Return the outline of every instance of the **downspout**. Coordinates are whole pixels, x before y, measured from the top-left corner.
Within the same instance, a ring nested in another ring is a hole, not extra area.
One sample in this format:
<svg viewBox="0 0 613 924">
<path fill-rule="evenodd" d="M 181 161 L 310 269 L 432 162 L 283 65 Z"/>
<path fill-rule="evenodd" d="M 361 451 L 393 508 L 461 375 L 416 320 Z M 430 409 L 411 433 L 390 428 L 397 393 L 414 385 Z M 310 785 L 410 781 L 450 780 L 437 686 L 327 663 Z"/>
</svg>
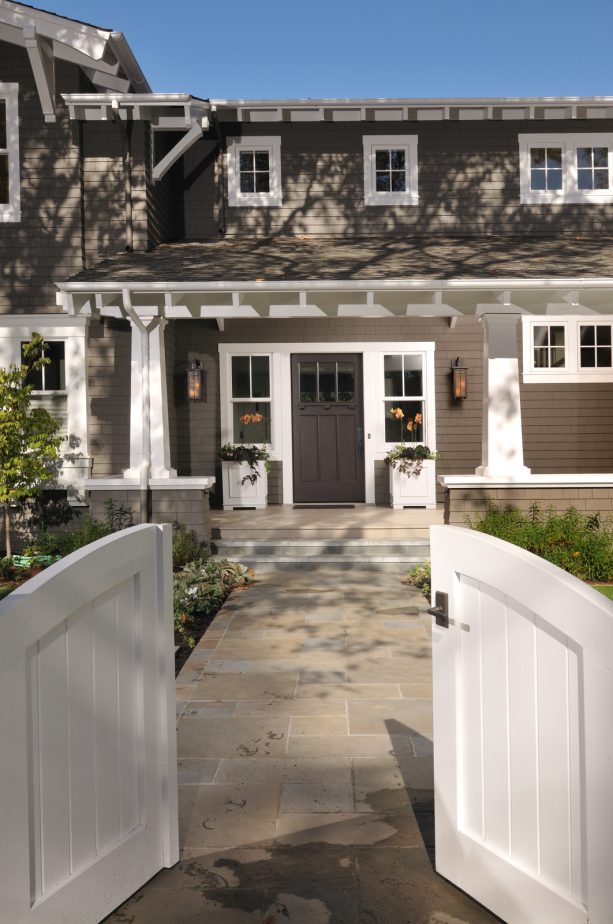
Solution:
<svg viewBox="0 0 613 924">
<path fill-rule="evenodd" d="M 217 186 L 217 198 L 218 232 L 220 237 L 225 236 L 226 230 L 225 199 L 225 163 L 226 141 L 219 125 L 214 107 L 211 107 L 211 122 L 218 144 L 218 152 L 216 162 Z"/>
<path fill-rule="evenodd" d="M 149 334 L 160 324 L 160 318 L 154 318 L 147 324 L 141 319 L 133 308 L 129 289 L 122 288 L 122 300 L 124 312 L 141 335 L 141 369 L 142 373 L 141 388 L 142 438 L 142 456 L 139 471 L 140 509 L 140 523 L 151 522 L 151 514 L 152 510 L 150 485 L 151 461 L 150 408 L 150 349 Z"/>
</svg>

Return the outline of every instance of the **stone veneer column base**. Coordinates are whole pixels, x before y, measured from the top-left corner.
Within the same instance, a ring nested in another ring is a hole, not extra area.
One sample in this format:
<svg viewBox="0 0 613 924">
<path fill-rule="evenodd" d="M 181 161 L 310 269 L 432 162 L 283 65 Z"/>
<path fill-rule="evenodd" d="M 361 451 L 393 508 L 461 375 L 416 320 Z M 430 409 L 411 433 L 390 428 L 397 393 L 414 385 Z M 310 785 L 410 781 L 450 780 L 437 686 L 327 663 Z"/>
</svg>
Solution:
<svg viewBox="0 0 613 924">
<path fill-rule="evenodd" d="M 195 531 L 201 541 L 206 542 L 210 541 L 211 535 L 209 492 L 214 482 L 214 478 L 185 478 L 152 479 L 150 486 L 152 494 L 152 522 L 179 522 L 188 529 Z M 140 524 L 140 489 L 136 480 L 117 478 L 87 480 L 86 486 L 89 493 L 91 514 L 94 518 L 103 520 L 105 515 L 105 503 L 111 498 L 117 506 L 121 505 L 131 510 L 134 525 Z"/>
<path fill-rule="evenodd" d="M 438 480 L 445 490 L 445 508 L 444 519 L 446 524 L 465 526 L 467 518 L 482 518 L 490 504 L 499 508 L 511 506 L 526 512 L 534 502 L 544 510 L 552 508 L 561 512 L 573 507 L 586 514 L 598 513 L 613 516 L 613 474 L 575 475 L 533 475 L 515 479 L 488 478 L 477 476 L 440 476 Z"/>
</svg>

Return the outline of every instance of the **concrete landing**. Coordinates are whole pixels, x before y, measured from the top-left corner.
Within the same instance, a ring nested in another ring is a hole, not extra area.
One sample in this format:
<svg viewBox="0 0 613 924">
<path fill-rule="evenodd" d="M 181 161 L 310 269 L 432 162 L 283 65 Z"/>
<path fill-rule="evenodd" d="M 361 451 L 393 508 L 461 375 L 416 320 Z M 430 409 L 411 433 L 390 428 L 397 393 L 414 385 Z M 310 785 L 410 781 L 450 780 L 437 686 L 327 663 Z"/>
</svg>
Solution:
<svg viewBox="0 0 613 924">
<path fill-rule="evenodd" d="M 433 871 L 433 806 L 430 624 L 423 597 L 391 574 L 286 572 L 266 575 L 247 590 L 233 593 L 184 667 L 177 682 L 181 862 L 173 869 L 163 871 L 106 920 L 108 924 L 370 924 L 492 924 L 498 919 L 441 878 Z"/>
</svg>

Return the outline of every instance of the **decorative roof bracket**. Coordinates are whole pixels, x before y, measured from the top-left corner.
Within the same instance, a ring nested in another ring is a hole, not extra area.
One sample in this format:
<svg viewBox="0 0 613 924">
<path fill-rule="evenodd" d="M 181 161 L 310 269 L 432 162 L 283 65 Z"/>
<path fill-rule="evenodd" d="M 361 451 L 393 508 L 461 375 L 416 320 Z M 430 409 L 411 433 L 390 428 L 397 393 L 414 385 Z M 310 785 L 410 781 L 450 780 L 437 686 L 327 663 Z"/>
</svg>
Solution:
<svg viewBox="0 0 613 924">
<path fill-rule="evenodd" d="M 55 95 L 55 66 L 53 41 L 37 33 L 36 29 L 32 26 L 23 29 L 24 42 L 31 64 L 40 102 L 46 122 L 56 122 Z"/>
</svg>

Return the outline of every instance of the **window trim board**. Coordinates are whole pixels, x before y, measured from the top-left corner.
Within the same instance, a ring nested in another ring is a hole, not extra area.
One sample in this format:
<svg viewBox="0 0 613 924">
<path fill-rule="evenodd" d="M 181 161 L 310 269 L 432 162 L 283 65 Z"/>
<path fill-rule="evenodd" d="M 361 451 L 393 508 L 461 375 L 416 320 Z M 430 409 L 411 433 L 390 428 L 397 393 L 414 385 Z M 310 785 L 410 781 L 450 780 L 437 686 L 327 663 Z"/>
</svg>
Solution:
<svg viewBox="0 0 613 924">
<path fill-rule="evenodd" d="M 6 101 L 6 120 L 9 185 L 9 204 L 0 204 L 0 223 L 19 222 L 21 218 L 20 177 L 19 132 L 18 99 L 18 84 L 14 83 L 0 83 L 0 97 Z"/>
<path fill-rule="evenodd" d="M 418 191 L 418 164 L 417 157 L 418 135 L 363 135 L 364 184 L 364 202 L 366 206 L 417 205 L 419 200 Z M 377 149 L 405 149 L 406 192 L 377 192 L 375 181 L 375 155 Z"/>
</svg>

